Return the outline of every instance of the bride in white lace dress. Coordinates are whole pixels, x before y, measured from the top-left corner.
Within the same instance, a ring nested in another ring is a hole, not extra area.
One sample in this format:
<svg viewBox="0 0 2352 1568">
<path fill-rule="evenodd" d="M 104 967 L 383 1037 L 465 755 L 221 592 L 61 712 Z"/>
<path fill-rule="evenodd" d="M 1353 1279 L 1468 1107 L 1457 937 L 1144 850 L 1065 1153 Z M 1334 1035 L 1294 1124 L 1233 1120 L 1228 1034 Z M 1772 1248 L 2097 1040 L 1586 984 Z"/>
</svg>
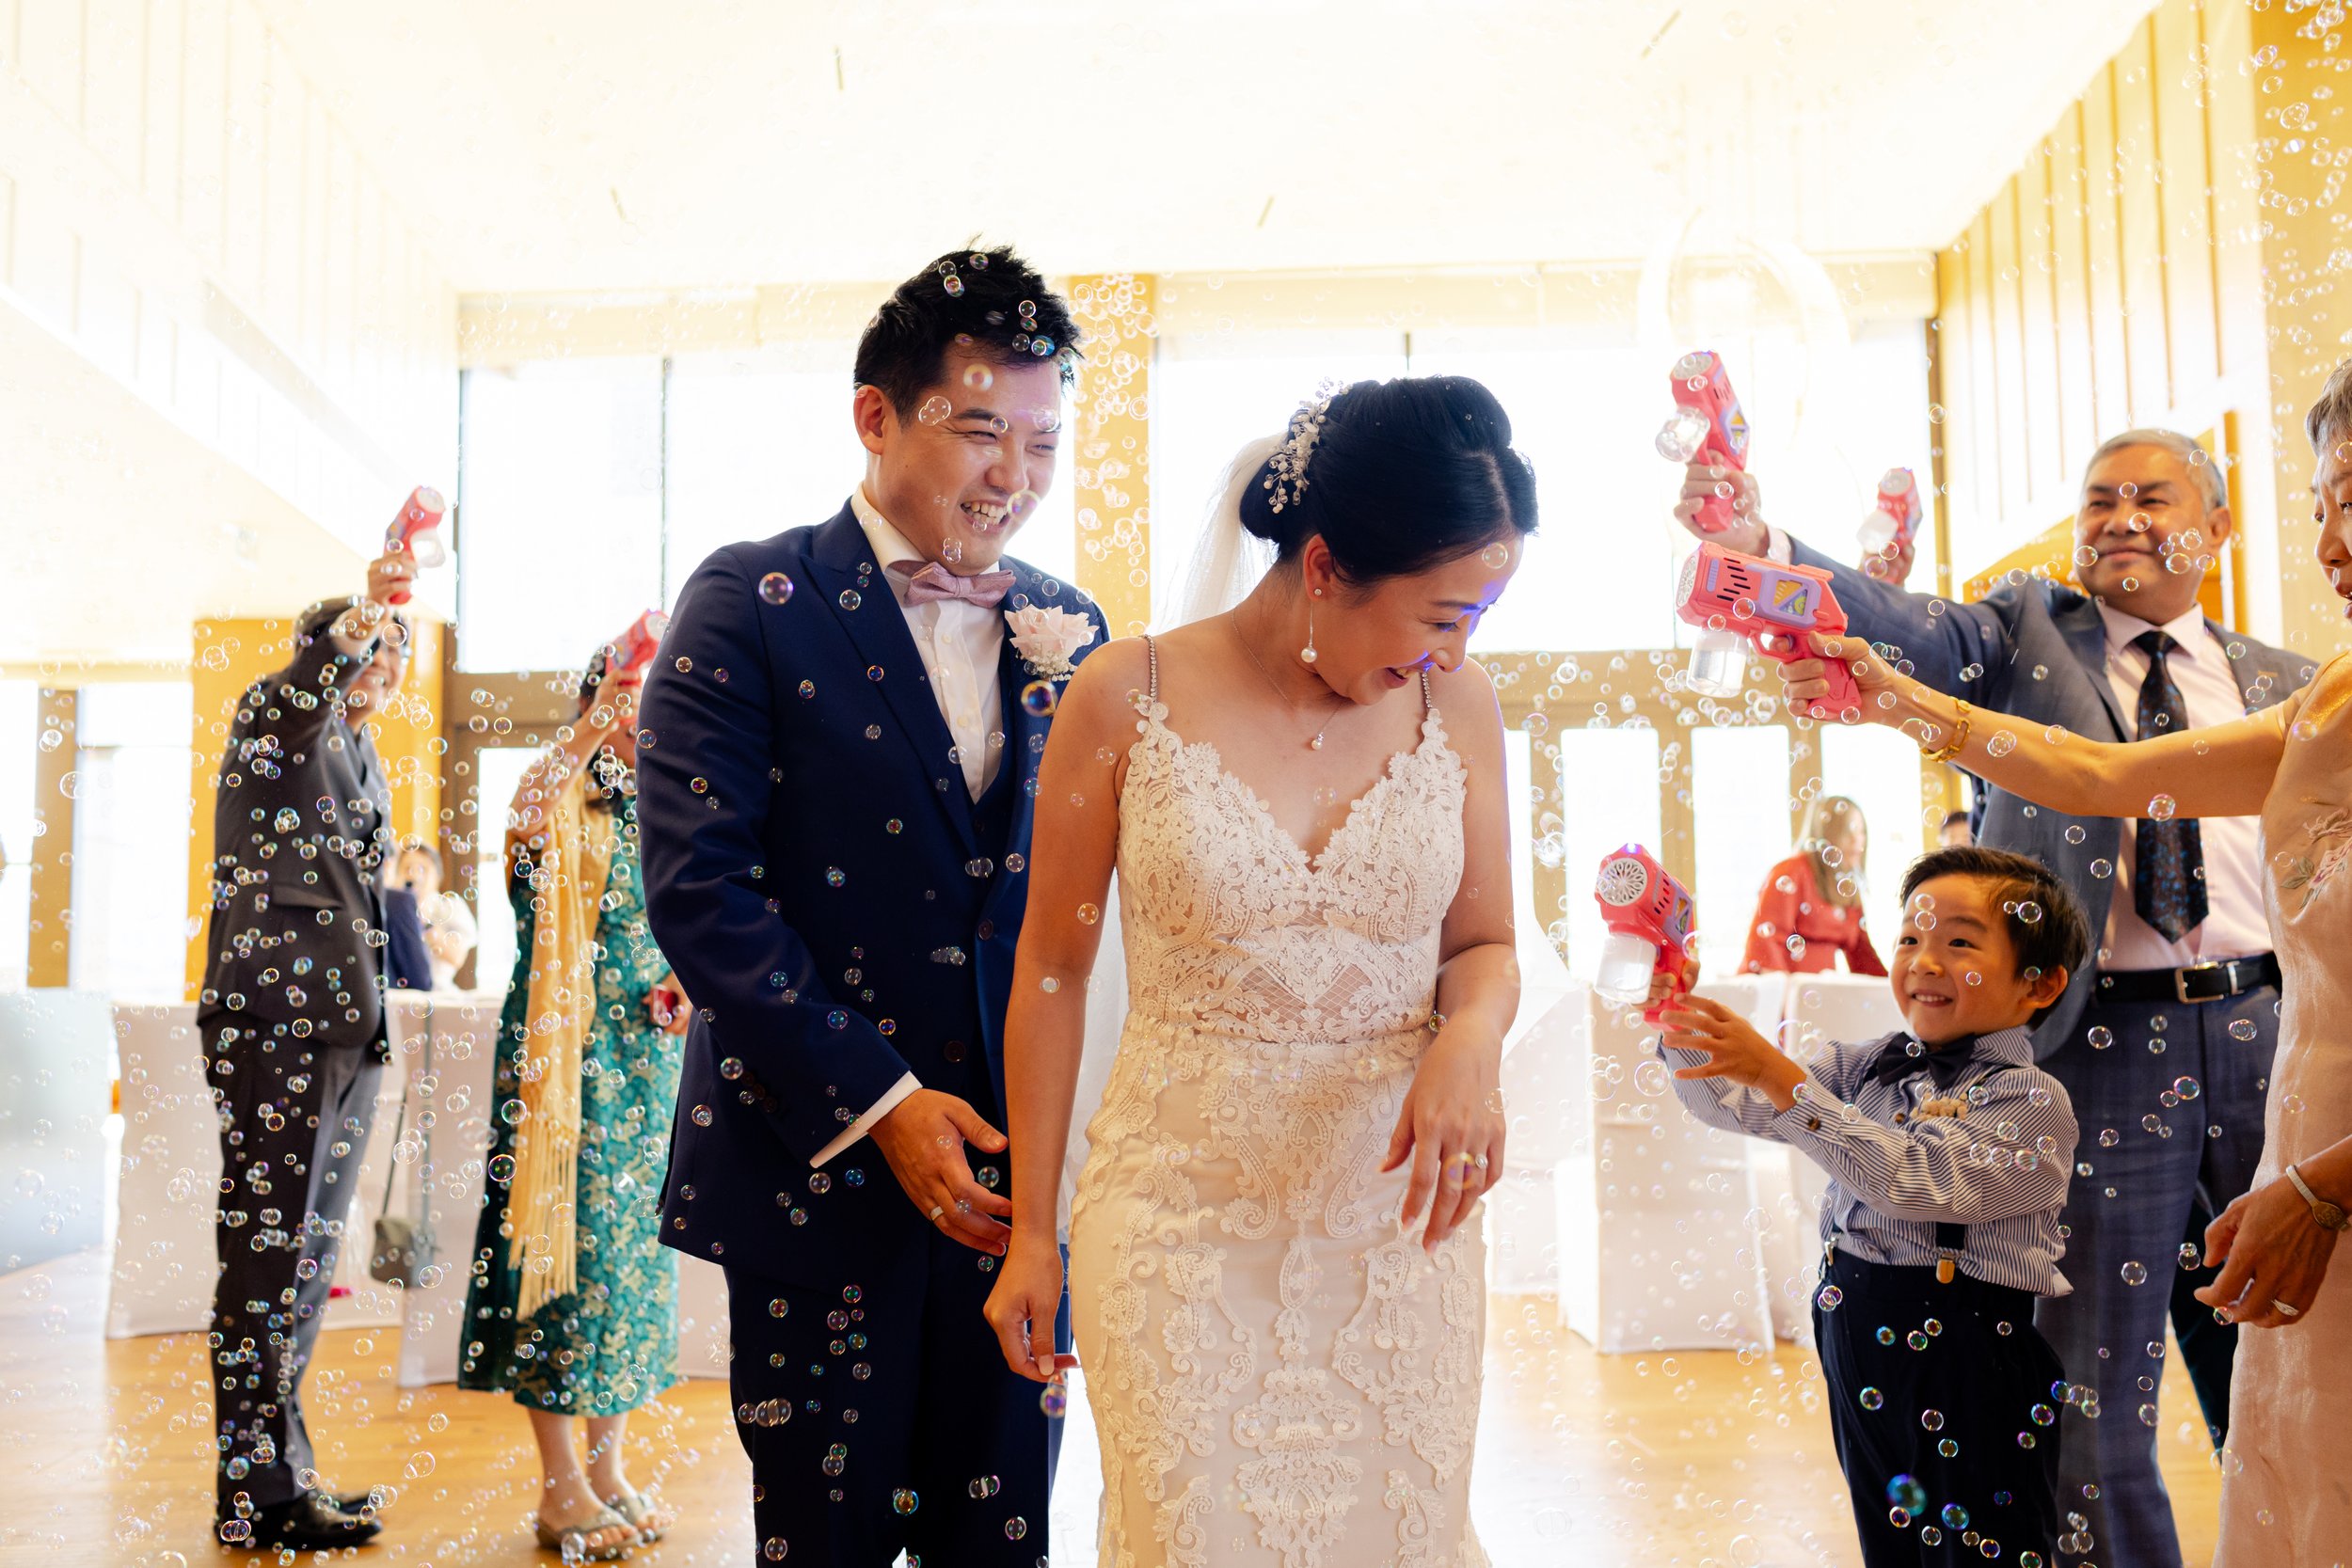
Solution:
<svg viewBox="0 0 2352 1568">
<path fill-rule="evenodd" d="M 1117 641 L 1092 655 L 1061 699 L 1040 782 L 1030 892 L 1007 1029 L 1013 1239 L 987 1309 L 1015 1370 L 1043 1380 L 1054 1371 L 1050 1328 L 1063 1278 L 1054 1215 L 1103 902 L 1116 865 L 1129 978 L 1127 1018 L 1072 1212 L 1070 1299 L 1104 1468 L 1101 1564 L 1484 1568 L 1468 1505 L 1484 1338 L 1484 1253 L 1476 1204 L 1502 1170 L 1500 1046 L 1517 1006 L 1502 728 L 1493 689 L 1464 645 L 1514 571 L 1535 514 L 1533 478 L 1491 394 L 1460 377 L 1363 383 L 1301 410 L 1287 432 L 1237 462 L 1217 546 L 1229 573 L 1240 527 L 1275 546 L 1277 561 L 1238 605 L 1158 637 Z"/>
</svg>

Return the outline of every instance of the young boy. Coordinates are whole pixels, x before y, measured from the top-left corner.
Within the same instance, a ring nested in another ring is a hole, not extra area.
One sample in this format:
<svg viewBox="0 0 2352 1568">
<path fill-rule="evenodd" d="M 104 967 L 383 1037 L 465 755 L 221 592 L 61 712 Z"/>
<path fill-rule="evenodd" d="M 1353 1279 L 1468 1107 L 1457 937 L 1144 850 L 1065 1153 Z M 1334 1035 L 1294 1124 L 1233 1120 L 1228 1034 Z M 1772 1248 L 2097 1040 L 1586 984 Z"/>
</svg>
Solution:
<svg viewBox="0 0 2352 1568">
<path fill-rule="evenodd" d="M 1865 1044 L 1836 1044 L 1808 1069 L 1719 1004 L 1686 995 L 1668 1006 L 1661 1047 L 1685 1107 L 1707 1123 L 1794 1146 L 1832 1177 L 1821 1217 L 1826 1255 L 1812 1313 L 1837 1447 L 1869 1568 L 1992 1561 L 2032 1568 L 2058 1562 L 2058 1406 L 2066 1388 L 2060 1364 L 2032 1324 L 2037 1296 L 2065 1293 L 2059 1225 L 2078 1131 L 2063 1088 L 2035 1066 L 2028 1029 L 2059 996 L 2090 946 L 2086 922 L 2072 893 L 2038 862 L 2002 851 L 1961 846 L 1930 852 L 1908 868 L 1890 983 L 1909 1029 Z"/>
</svg>

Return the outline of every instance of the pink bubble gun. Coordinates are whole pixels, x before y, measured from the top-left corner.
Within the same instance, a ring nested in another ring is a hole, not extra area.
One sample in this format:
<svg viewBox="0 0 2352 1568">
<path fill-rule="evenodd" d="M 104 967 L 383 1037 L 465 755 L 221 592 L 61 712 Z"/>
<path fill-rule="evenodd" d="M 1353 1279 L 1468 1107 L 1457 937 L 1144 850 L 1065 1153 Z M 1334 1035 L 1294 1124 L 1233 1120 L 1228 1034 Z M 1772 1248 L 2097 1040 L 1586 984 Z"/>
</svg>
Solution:
<svg viewBox="0 0 2352 1568">
<path fill-rule="evenodd" d="M 615 673 L 626 674 L 642 672 L 651 664 L 669 625 L 669 616 L 658 610 L 649 610 L 641 615 L 615 643 L 611 667 Z"/>
<path fill-rule="evenodd" d="M 1670 388 L 1678 409 L 1661 431 L 1656 445 L 1661 455 L 1680 465 L 1702 461 L 1713 466 L 1743 471 L 1750 440 L 1748 425 L 1719 356 L 1711 351 L 1694 351 L 1678 360 L 1671 372 Z M 1734 522 L 1733 503 L 1728 496 L 1711 496 L 1702 502 L 1695 523 L 1705 532 L 1721 532 Z"/>
<path fill-rule="evenodd" d="M 1745 650 L 1752 641 L 1758 651 L 1784 664 L 1817 657 L 1804 641 L 1806 631 L 1841 636 L 1847 629 L 1847 617 L 1832 592 L 1828 572 L 1797 564 L 1783 565 L 1703 540 L 1686 561 L 1677 597 L 1678 618 L 1701 630 L 1693 646 L 1687 680 L 1690 689 L 1709 696 L 1735 696 L 1744 685 Z M 1813 716 L 1836 715 L 1859 707 L 1862 694 L 1844 660 L 1825 659 L 1829 692 L 1812 704 Z"/>
<path fill-rule="evenodd" d="M 386 534 L 386 551 L 401 550 L 410 554 L 419 569 L 437 567 L 447 562 L 439 531 L 446 515 L 446 503 L 438 491 L 421 485 L 412 491 Z M 413 594 L 404 588 L 389 596 L 393 605 L 407 603 Z"/>
<path fill-rule="evenodd" d="M 1899 467 L 1888 469 L 1880 482 L 1874 510 L 1861 524 L 1858 538 L 1868 555 L 1878 556 L 1908 548 L 1924 515 L 1923 500 L 1911 469 Z"/>
<path fill-rule="evenodd" d="M 1624 1006 L 1646 1001 L 1654 975 L 1664 974 L 1674 978 L 1676 997 L 1681 995 L 1681 974 L 1692 949 L 1693 901 L 1688 891 L 1644 847 L 1629 844 L 1604 857 L 1596 878 L 1595 895 L 1609 932 L 1594 984 L 1595 993 L 1611 1005 Z M 1644 1019 L 1656 1023 L 1661 1006 L 1644 1009 Z"/>
</svg>

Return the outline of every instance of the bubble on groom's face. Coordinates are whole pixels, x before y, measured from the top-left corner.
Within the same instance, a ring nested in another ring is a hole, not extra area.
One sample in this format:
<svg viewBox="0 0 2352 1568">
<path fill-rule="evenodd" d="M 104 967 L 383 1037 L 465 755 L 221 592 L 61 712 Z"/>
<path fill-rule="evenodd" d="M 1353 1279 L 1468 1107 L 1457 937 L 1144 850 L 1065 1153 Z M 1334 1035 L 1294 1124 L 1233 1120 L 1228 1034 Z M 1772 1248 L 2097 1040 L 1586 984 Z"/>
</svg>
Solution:
<svg viewBox="0 0 2352 1568">
<path fill-rule="evenodd" d="M 875 501 L 890 522 L 926 557 L 964 574 L 993 567 L 1052 485 L 1057 463 L 1062 418 L 1060 370 L 1053 360 L 1006 363 L 967 348 L 948 352 L 937 385 L 925 388 L 906 416 L 894 408 L 882 410 L 879 434 L 866 442 L 880 467 Z"/>
</svg>

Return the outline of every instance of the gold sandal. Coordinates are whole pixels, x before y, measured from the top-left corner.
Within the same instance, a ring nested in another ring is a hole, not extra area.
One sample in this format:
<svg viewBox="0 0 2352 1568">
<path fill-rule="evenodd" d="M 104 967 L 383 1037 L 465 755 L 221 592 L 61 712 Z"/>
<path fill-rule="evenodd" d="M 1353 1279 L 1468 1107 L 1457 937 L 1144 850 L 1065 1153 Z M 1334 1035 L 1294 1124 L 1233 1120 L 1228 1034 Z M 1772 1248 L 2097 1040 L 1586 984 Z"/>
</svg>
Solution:
<svg viewBox="0 0 2352 1568">
<path fill-rule="evenodd" d="M 612 1529 L 635 1530 L 634 1524 L 608 1506 L 581 1523 L 556 1531 L 543 1518 L 534 1516 L 533 1527 L 541 1548 L 558 1553 L 564 1562 L 591 1561 L 596 1562 L 613 1561 L 626 1558 L 637 1542 L 630 1538 L 598 1549 L 588 1545 L 590 1536 Z"/>
<path fill-rule="evenodd" d="M 605 1499 L 610 1509 L 637 1531 L 641 1542 L 649 1545 L 660 1541 L 664 1533 L 664 1528 L 646 1524 L 655 1513 L 653 1505 L 634 1489 L 625 1488 L 618 1495 Z"/>
</svg>

